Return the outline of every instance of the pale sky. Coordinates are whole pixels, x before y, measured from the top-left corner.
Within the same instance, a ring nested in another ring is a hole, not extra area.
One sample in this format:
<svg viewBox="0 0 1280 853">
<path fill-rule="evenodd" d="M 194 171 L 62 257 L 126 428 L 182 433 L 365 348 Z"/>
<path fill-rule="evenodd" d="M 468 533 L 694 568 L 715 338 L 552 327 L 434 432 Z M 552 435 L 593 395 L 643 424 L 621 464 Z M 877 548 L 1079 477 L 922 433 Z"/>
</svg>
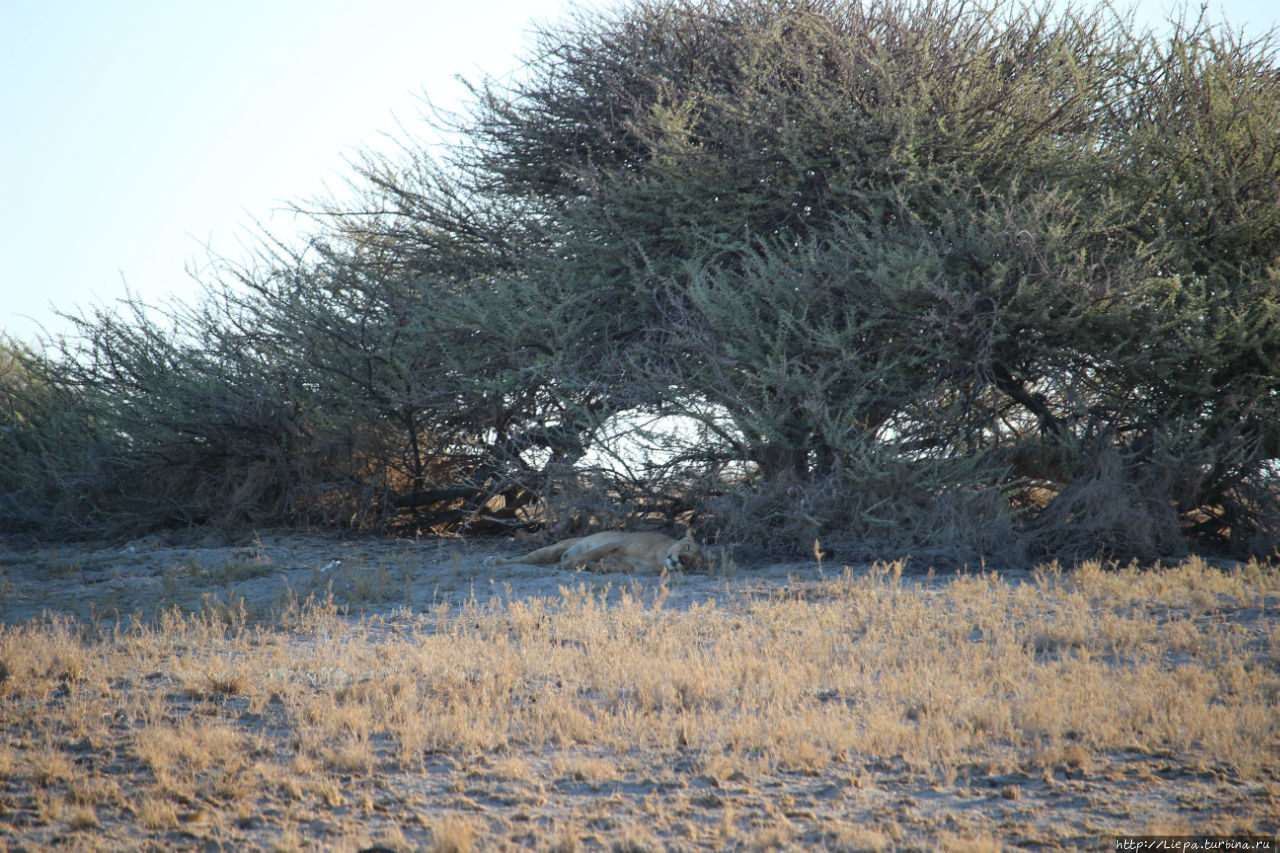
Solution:
<svg viewBox="0 0 1280 853">
<path fill-rule="evenodd" d="M 350 170 L 343 159 L 365 149 L 392 151 L 398 123 L 412 130 L 418 125 L 421 92 L 442 106 L 454 105 L 463 92 L 453 76 L 504 75 L 516 69 L 528 46 L 532 22 L 551 22 L 584 3 L 571 0 L 253 0 L 0 0 L 0 330 L 30 344 L 42 328 L 57 333 L 67 328 L 53 311 L 115 302 L 128 289 L 150 302 L 198 299 L 199 289 L 184 270 L 208 259 L 207 246 L 232 258 L 244 258 L 258 233 L 255 220 L 286 239 L 301 225 L 282 209 L 290 202 L 342 191 Z M 1278 22 L 1273 0 L 1213 0 L 1209 14 L 1258 35 Z M 1143 0 L 1139 14 L 1156 23 L 1168 14 L 1170 0 Z"/>
<path fill-rule="evenodd" d="M 286 238 L 302 225 L 283 210 L 288 202 L 343 190 L 348 158 L 363 148 L 393 150 L 386 134 L 420 125 L 421 93 L 447 107 L 465 92 L 453 77 L 508 73 L 528 46 L 531 22 L 560 19 L 568 0 L 273 0 L 0 0 L 0 311 L 0 327 L 21 340 L 33 341 L 40 324 L 55 332 L 66 327 L 51 309 L 112 303 L 129 289 L 150 302 L 198 297 L 199 289 L 183 269 L 208 259 L 205 244 L 230 257 L 245 257 L 256 232 L 254 220 Z"/>
</svg>

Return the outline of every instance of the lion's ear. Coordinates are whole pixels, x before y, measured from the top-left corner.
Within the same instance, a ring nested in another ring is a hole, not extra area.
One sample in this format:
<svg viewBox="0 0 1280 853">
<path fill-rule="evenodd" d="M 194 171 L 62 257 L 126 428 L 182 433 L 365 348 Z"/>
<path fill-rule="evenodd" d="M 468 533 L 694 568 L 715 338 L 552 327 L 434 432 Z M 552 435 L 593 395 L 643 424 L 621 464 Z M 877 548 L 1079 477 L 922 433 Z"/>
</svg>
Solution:
<svg viewBox="0 0 1280 853">
<path fill-rule="evenodd" d="M 694 544 L 698 544 L 698 541 L 694 535 L 693 528 L 691 527 L 686 527 L 684 539 Z"/>
</svg>

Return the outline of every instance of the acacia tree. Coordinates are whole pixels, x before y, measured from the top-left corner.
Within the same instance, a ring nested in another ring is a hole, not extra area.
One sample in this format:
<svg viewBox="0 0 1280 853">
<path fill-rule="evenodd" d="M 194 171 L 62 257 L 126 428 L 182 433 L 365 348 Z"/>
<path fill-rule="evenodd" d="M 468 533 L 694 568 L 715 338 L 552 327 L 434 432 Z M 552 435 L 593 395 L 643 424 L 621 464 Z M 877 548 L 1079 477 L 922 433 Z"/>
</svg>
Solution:
<svg viewBox="0 0 1280 853">
<path fill-rule="evenodd" d="M 511 90 L 483 89 L 465 158 L 477 192 L 535 201 L 539 254 L 524 265 L 577 305 L 605 307 L 582 342 L 627 380 L 609 396 L 616 408 L 648 406 L 694 418 L 705 427 L 681 458 L 703 493 L 742 501 L 737 528 L 758 530 L 761 512 L 797 540 L 816 532 L 884 545 L 891 539 L 954 549 L 957 528 L 988 529 L 971 547 L 1020 540 L 1029 551 L 1170 552 L 1182 547 L 1184 533 L 1257 545 L 1274 535 L 1275 369 L 1262 354 L 1274 351 L 1274 209 L 1276 76 L 1272 41 L 1243 43 L 1201 23 L 1177 28 L 1169 41 L 1133 34 L 1119 14 L 955 5 L 724 2 L 709 4 L 640 4 L 543 34 L 528 80 Z M 709 501 L 701 509 L 726 522 L 726 503 Z M 1206 193 L 1200 185 L 1216 168 L 1224 183 Z"/>
<path fill-rule="evenodd" d="M 1280 250 L 1280 88 L 1273 35 L 1250 41 L 1195 20 L 1162 37 L 1138 30 L 1111 8 L 825 0 L 640 1 L 542 31 L 522 76 L 474 88 L 474 109 L 451 128 L 462 141 L 440 162 L 415 145 L 358 163 L 360 199 L 319 209 L 320 233 L 308 251 L 228 273 L 212 305 L 181 323 L 181 347 L 149 328 L 128 347 L 86 325 L 88 347 L 50 381 L 102 392 L 93 417 L 116 442 L 116 467 L 147 459 L 204 459 L 212 445 L 233 470 L 286 455 L 282 481 L 312 484 L 253 504 L 264 513 L 365 525 L 408 520 L 411 527 L 527 522 L 534 502 L 567 517 L 577 505 L 622 507 L 632 521 L 662 513 L 758 549 L 809 547 L 815 535 L 855 556 L 894 550 L 960 559 L 1101 553 L 1146 557 L 1177 552 L 1193 542 L 1260 554 L 1276 546 L 1280 326 L 1276 266 Z M 210 428 L 183 414 L 196 391 L 225 410 L 290 412 L 282 422 L 229 418 Z M 136 381 L 129 415 L 104 392 Z M 645 425 L 667 415 L 683 426 L 658 441 Z M 158 390 L 157 418 L 148 418 L 146 389 Z"/>
</svg>

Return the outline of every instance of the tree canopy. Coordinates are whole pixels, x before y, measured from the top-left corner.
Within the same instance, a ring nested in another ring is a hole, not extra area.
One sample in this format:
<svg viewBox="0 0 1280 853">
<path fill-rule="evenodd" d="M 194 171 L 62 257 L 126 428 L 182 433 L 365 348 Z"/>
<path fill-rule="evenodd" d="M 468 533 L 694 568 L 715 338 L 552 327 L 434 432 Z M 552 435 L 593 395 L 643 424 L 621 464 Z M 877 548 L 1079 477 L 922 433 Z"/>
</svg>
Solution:
<svg viewBox="0 0 1280 853">
<path fill-rule="evenodd" d="M 269 247 L 255 264 L 225 268 L 204 306 L 179 313 L 172 333 L 143 318 L 81 317 L 82 340 L 57 357 L 25 358 L 41 393 L 14 392 L 5 441 L 17 450 L 0 468 L 2 507 L 33 502 L 88 525 L 284 519 L 414 530 L 680 521 L 752 551 L 806 551 L 818 537 L 852 557 L 902 553 L 966 560 L 1097 554 L 1151 557 L 1197 548 L 1267 554 L 1279 544 L 1280 500 L 1280 75 L 1273 32 L 1255 38 L 1193 18 L 1158 36 L 1115 8 L 886 0 L 644 0 L 578 16 L 540 32 L 523 75 L 473 86 L 473 107 L 452 127 L 461 141 L 441 160 L 410 139 L 393 155 L 368 154 L 358 165 L 359 199 L 317 210 L 318 231 L 305 251 Z M 55 414 L 92 425 L 54 454 L 31 455 Z M 127 483 L 158 478 L 171 487 L 139 495 Z"/>
</svg>

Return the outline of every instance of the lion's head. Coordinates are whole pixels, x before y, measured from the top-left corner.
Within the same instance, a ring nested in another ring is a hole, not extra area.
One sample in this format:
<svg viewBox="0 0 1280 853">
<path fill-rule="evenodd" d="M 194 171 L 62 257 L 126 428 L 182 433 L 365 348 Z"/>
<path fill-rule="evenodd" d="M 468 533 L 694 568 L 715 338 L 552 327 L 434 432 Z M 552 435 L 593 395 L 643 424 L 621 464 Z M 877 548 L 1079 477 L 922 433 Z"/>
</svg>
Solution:
<svg viewBox="0 0 1280 853">
<path fill-rule="evenodd" d="M 667 551 L 663 563 L 665 570 L 673 572 L 693 572 L 705 570 L 708 562 L 700 544 L 694 540 L 691 531 L 686 533 L 685 538 L 675 542 Z"/>
</svg>

